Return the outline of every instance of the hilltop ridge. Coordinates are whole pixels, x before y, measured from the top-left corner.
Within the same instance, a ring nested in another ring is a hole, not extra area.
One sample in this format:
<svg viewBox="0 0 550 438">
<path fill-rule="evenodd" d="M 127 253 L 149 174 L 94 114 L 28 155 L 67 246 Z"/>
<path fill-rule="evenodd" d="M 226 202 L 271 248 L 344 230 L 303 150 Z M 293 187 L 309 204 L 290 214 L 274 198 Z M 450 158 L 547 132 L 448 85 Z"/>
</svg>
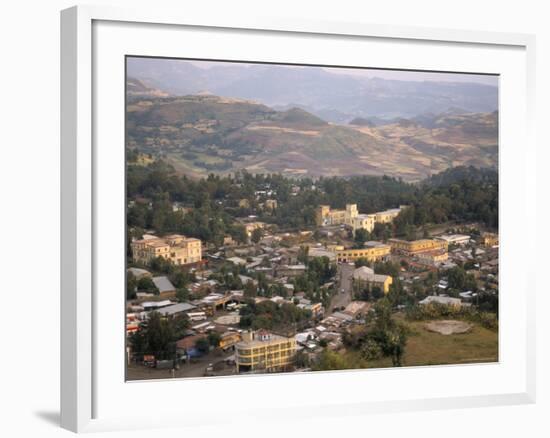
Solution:
<svg viewBox="0 0 550 438">
<path fill-rule="evenodd" d="M 128 147 L 166 159 L 180 172 L 193 177 L 203 176 L 209 172 L 226 173 L 244 169 L 256 173 L 279 173 L 296 176 L 312 176 L 391 175 L 410 181 L 416 181 L 452 166 L 471 165 L 478 167 L 496 167 L 498 155 L 498 113 L 443 114 L 430 116 L 428 121 L 401 118 L 384 125 L 361 123 L 357 125 L 343 125 L 330 123 L 303 109 L 294 107 L 281 111 L 252 100 L 231 98 L 202 93 L 177 97 L 135 96 L 128 104 L 127 111 Z"/>
</svg>

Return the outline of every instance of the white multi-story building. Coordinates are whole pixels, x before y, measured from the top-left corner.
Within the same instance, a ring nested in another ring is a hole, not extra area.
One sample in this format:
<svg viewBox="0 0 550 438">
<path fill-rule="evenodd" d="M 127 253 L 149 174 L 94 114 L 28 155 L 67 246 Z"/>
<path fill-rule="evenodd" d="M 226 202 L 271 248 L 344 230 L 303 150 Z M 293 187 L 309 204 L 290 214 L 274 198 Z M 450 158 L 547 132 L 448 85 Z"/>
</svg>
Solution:
<svg viewBox="0 0 550 438">
<path fill-rule="evenodd" d="M 319 206 L 316 213 L 317 225 L 321 226 L 338 225 L 343 224 L 351 227 L 354 233 L 359 229 L 364 229 L 371 233 L 374 228 L 376 223 L 390 223 L 405 207 L 405 206 L 369 214 L 359 214 L 356 204 L 346 204 L 346 209 L 334 210 L 327 205 L 323 205 Z"/>
</svg>

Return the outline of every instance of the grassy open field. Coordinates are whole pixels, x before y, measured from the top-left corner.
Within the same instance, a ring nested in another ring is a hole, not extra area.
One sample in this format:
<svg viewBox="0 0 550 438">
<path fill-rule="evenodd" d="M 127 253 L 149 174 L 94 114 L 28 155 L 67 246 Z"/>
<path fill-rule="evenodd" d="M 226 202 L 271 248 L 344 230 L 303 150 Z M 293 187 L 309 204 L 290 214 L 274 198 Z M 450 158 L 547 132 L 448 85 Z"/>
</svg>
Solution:
<svg viewBox="0 0 550 438">
<path fill-rule="evenodd" d="M 406 322 L 410 332 L 403 360 L 403 366 L 479 363 L 484 362 L 498 362 L 498 332 L 489 330 L 475 324 L 470 332 L 464 334 L 444 335 L 428 331 L 424 327 L 427 321 L 411 322 Z M 360 360 L 357 352 L 349 351 L 346 354 L 350 360 L 369 368 L 392 367 L 391 359 L 387 358 L 371 361 Z"/>
</svg>

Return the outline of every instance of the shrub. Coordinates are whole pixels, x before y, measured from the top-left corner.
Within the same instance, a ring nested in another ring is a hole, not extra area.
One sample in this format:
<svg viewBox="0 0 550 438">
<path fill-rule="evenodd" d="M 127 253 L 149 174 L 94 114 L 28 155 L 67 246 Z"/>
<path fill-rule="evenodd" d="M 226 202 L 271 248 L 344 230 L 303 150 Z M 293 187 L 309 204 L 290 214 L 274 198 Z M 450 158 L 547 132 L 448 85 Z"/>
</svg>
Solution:
<svg viewBox="0 0 550 438">
<path fill-rule="evenodd" d="M 368 338 L 364 343 L 361 348 L 361 355 L 364 359 L 369 360 L 375 360 L 381 358 L 383 353 L 382 349 L 378 343 L 374 339 Z"/>
</svg>

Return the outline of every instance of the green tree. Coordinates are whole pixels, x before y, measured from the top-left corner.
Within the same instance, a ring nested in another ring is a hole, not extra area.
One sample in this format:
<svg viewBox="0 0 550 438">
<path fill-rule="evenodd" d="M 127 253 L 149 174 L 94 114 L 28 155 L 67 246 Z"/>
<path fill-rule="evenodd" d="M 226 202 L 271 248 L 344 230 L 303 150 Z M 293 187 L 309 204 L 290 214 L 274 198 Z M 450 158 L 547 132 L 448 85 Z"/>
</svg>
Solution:
<svg viewBox="0 0 550 438">
<path fill-rule="evenodd" d="M 132 299 L 136 298 L 136 295 L 137 281 L 135 277 L 132 273 L 131 271 L 127 271 L 126 282 L 126 287 L 127 299 Z"/>
<path fill-rule="evenodd" d="M 181 287 L 176 289 L 176 298 L 178 302 L 187 302 L 189 299 L 190 295 L 189 290 L 185 287 Z"/>
<path fill-rule="evenodd" d="M 205 337 L 204 338 L 200 338 L 196 340 L 195 344 L 195 348 L 200 352 L 204 354 L 209 352 L 210 347 L 210 343 L 208 339 Z"/>
<path fill-rule="evenodd" d="M 217 332 L 215 331 L 211 331 L 210 333 L 209 331 L 207 338 L 210 345 L 215 348 L 219 347 L 221 339 L 221 335 Z"/>
<path fill-rule="evenodd" d="M 399 276 L 400 266 L 396 263 L 389 261 L 387 262 L 376 262 L 374 265 L 374 269 L 377 274 L 389 275 L 395 278 Z"/>
<path fill-rule="evenodd" d="M 405 291 L 402 282 L 399 278 L 395 278 L 394 282 L 390 286 L 389 291 L 386 297 L 393 307 L 406 304 L 409 300 L 409 296 Z"/>
<path fill-rule="evenodd" d="M 388 298 L 383 298 L 376 303 L 374 308 L 375 314 L 373 324 L 365 336 L 365 340 L 369 339 L 379 345 L 383 355 L 391 357 L 393 366 L 401 366 L 408 337 L 408 331 L 405 325 L 395 320 L 392 316 L 392 305 Z"/>
<path fill-rule="evenodd" d="M 355 231 L 355 235 L 354 240 L 358 248 L 362 248 L 364 245 L 364 243 L 368 241 L 370 237 L 368 231 L 365 229 L 360 228 Z"/>
<path fill-rule="evenodd" d="M 253 243 L 259 243 L 263 236 L 263 230 L 260 228 L 256 228 L 252 231 L 251 235 L 251 239 Z"/>
<path fill-rule="evenodd" d="M 426 290 L 423 286 L 421 281 L 417 280 L 413 280 L 411 291 L 413 295 L 417 300 L 421 300 L 425 298 L 427 295 Z"/>
<path fill-rule="evenodd" d="M 245 227 L 243 225 L 239 225 L 235 224 L 229 229 L 229 233 L 233 239 L 237 242 L 241 244 L 243 244 L 247 242 L 248 238 Z"/>
<path fill-rule="evenodd" d="M 405 348 L 407 341 L 408 336 L 406 327 L 402 324 L 396 324 L 386 332 L 386 349 L 390 351 L 393 366 L 398 367 L 402 366 L 402 359 L 405 352 Z"/>
<path fill-rule="evenodd" d="M 255 316 L 251 323 L 251 326 L 253 330 L 265 329 L 269 330 L 273 328 L 273 321 L 268 314 L 262 314 Z"/>
<path fill-rule="evenodd" d="M 253 298 L 257 296 L 257 288 L 255 284 L 251 281 L 249 279 L 244 286 L 244 296 L 249 298 Z"/>
<path fill-rule="evenodd" d="M 140 329 L 130 337 L 130 341 L 133 351 L 138 354 L 153 354 L 158 359 L 174 358 L 175 349 L 175 341 L 177 335 L 172 321 L 166 318 L 162 318 L 158 312 L 150 312 L 148 320 L 146 324 L 140 327 Z"/>
<path fill-rule="evenodd" d="M 169 319 L 169 323 L 173 325 L 174 340 L 178 340 L 184 337 L 186 332 L 190 328 L 191 322 L 186 314 L 178 314 Z"/>
<path fill-rule="evenodd" d="M 477 291 L 477 283 L 473 274 L 467 273 L 463 267 L 457 266 L 452 268 L 448 272 L 448 278 L 449 288 L 454 289 L 458 291 L 468 290 Z"/>
<path fill-rule="evenodd" d="M 300 246 L 297 257 L 298 262 L 302 263 L 305 265 L 309 264 L 308 263 L 309 257 L 309 246 Z"/>
<path fill-rule="evenodd" d="M 384 293 L 380 287 L 378 286 L 372 286 L 371 290 L 370 291 L 370 295 L 371 299 L 375 301 L 380 299 L 384 297 Z"/>
<path fill-rule="evenodd" d="M 188 273 L 184 271 L 180 270 L 178 270 L 172 275 L 171 275 L 170 279 L 173 285 L 177 288 L 183 288 L 187 286 L 187 285 L 190 281 L 190 277 Z"/>
<path fill-rule="evenodd" d="M 167 274 L 171 274 L 174 270 L 174 266 L 170 260 L 160 256 L 151 260 L 150 265 L 150 267 L 153 271 L 162 273 Z"/>
<path fill-rule="evenodd" d="M 382 349 L 377 341 L 371 338 L 367 338 L 362 344 L 360 349 L 362 357 L 367 360 L 376 360 L 381 358 L 383 354 Z"/>
<path fill-rule="evenodd" d="M 328 349 L 324 349 L 320 356 L 318 363 L 314 366 L 314 370 L 320 370 L 324 371 L 331 370 L 339 370 L 351 368 L 348 363 L 343 356 Z"/>
<path fill-rule="evenodd" d="M 370 265 L 370 263 L 367 258 L 363 257 L 359 257 L 361 258 L 356 259 L 354 263 L 356 268 L 359 268 L 365 266 L 369 267 Z"/>
<path fill-rule="evenodd" d="M 159 292 L 158 288 L 155 285 L 153 281 L 150 277 L 144 276 L 137 281 L 137 289 L 140 291 L 158 294 Z"/>
<path fill-rule="evenodd" d="M 309 356 L 303 351 L 299 351 L 295 354 L 294 359 L 294 365 L 298 368 L 306 368 L 310 367 L 311 363 Z"/>
</svg>

